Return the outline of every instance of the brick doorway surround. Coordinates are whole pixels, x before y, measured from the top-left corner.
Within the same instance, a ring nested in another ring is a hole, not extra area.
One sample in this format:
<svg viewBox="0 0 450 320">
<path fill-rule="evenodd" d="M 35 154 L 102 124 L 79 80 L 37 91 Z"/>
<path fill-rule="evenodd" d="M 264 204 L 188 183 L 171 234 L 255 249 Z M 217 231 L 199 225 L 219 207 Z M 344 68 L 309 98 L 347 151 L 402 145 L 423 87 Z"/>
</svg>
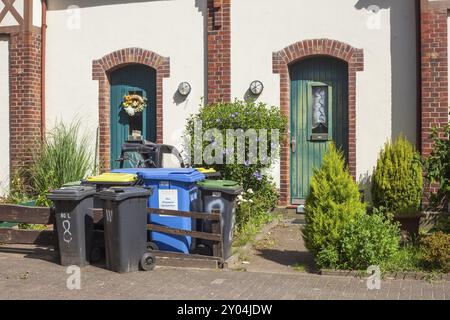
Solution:
<svg viewBox="0 0 450 320">
<path fill-rule="evenodd" d="M 132 64 L 140 64 L 148 66 L 156 70 L 157 76 L 156 90 L 157 100 L 156 106 L 157 128 L 157 143 L 163 143 L 163 78 L 170 78 L 170 58 L 163 57 L 151 51 L 138 48 L 128 48 L 113 52 L 104 56 L 103 58 L 93 61 L 93 79 L 99 81 L 99 126 L 100 130 L 99 145 L 99 165 L 101 171 L 109 170 L 110 164 L 110 73 L 125 66 Z"/>
<path fill-rule="evenodd" d="M 355 179 L 356 177 L 356 74 L 360 71 L 364 71 L 364 54 L 362 49 L 357 49 L 347 44 L 335 40 L 323 39 L 316 39 L 312 40 L 306 40 L 295 43 L 277 52 L 273 52 L 273 73 L 280 74 L 280 107 L 282 112 L 290 119 L 290 79 L 289 66 L 303 59 L 315 56 L 327 56 L 336 58 L 345 61 L 348 65 L 349 92 L 348 92 L 349 132 L 349 149 L 348 160 L 350 172 Z M 290 142 L 288 138 L 285 143 L 281 148 L 280 189 L 280 205 L 288 206 L 291 205 L 290 192 Z"/>
</svg>

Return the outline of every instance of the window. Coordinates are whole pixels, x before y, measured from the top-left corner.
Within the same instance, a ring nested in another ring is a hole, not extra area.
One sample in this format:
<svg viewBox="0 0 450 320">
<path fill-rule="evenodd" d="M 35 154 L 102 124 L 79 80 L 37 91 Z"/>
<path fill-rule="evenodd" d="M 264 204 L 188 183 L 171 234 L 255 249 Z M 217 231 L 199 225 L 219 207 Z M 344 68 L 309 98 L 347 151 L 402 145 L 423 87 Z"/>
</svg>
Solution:
<svg viewBox="0 0 450 320">
<path fill-rule="evenodd" d="M 308 125 L 311 141 L 326 141 L 332 138 L 332 88 L 326 84 L 322 83 L 310 83 L 308 86 L 308 99 L 309 103 L 308 110 Z"/>
</svg>

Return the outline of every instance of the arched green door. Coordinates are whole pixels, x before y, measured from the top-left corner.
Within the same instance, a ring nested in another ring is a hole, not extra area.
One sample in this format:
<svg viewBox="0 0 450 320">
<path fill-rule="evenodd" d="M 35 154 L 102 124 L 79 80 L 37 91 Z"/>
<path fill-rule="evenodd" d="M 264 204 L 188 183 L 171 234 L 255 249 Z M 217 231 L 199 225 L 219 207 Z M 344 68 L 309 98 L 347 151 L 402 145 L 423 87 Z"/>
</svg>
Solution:
<svg viewBox="0 0 450 320">
<path fill-rule="evenodd" d="M 307 197 L 314 166 L 320 168 L 323 156 L 331 141 L 334 141 L 338 148 L 342 149 L 347 157 L 348 151 L 348 67 L 346 62 L 329 57 L 315 57 L 302 60 L 290 67 L 291 87 L 291 198 L 293 204 L 298 204 Z"/>
<path fill-rule="evenodd" d="M 126 140 L 132 135 L 133 131 L 140 131 L 143 138 L 155 142 L 157 134 L 156 129 L 156 70 L 144 65 L 134 64 L 116 70 L 110 74 L 111 92 L 110 100 L 111 104 L 110 121 L 111 147 L 111 169 L 118 168 L 119 164 L 116 160 L 120 159 L 121 147 Z M 122 105 L 124 96 L 130 94 L 138 94 L 148 99 L 147 108 L 141 113 L 139 113 L 134 116 L 130 116 L 123 110 Z"/>
</svg>

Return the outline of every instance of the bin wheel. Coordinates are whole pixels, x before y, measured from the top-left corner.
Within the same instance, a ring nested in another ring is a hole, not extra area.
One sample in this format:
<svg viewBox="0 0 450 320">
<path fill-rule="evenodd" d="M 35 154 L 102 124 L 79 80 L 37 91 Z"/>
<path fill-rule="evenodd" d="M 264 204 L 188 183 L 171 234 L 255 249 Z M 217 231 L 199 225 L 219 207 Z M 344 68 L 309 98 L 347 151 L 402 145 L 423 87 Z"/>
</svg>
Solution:
<svg viewBox="0 0 450 320">
<path fill-rule="evenodd" d="M 213 256 L 213 251 L 211 247 L 211 246 L 203 244 L 199 244 L 195 250 L 195 253 L 199 255 L 208 256 Z"/>
<path fill-rule="evenodd" d="M 147 245 L 147 250 L 152 251 L 159 251 L 159 248 L 157 244 L 153 242 L 148 242 Z"/>
<path fill-rule="evenodd" d="M 94 247 L 93 247 L 91 251 L 90 256 L 91 263 L 95 264 L 96 263 L 100 261 L 103 257 L 103 253 L 100 247 L 96 246 Z"/>
<path fill-rule="evenodd" d="M 141 268 L 145 271 L 153 271 L 156 265 L 156 258 L 154 254 L 147 252 L 142 257 L 140 262 Z"/>
</svg>

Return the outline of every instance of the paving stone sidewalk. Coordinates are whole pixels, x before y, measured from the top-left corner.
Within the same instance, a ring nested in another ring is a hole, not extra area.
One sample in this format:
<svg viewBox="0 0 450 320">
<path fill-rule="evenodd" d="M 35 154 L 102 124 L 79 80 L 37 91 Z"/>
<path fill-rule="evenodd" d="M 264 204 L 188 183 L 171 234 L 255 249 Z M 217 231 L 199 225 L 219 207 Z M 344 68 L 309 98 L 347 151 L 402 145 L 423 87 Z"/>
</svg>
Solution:
<svg viewBox="0 0 450 320">
<path fill-rule="evenodd" d="M 429 299 L 450 299 L 450 282 L 441 282 L 433 283 L 415 280 L 383 281 L 381 290 L 368 291 L 365 280 L 347 277 L 323 276 L 301 273 L 293 274 L 285 273 L 272 274 L 259 272 L 216 271 L 210 270 L 158 269 L 152 272 L 142 272 L 120 275 L 101 268 L 90 266 L 82 270 L 82 289 L 71 291 L 66 288 L 67 270 L 52 261 L 43 260 L 41 255 L 25 253 L 20 254 L 0 252 L 0 299 L 151 299 L 224 299 L 228 300 L 243 299 L 265 299 L 269 300 L 284 299 Z"/>
</svg>

